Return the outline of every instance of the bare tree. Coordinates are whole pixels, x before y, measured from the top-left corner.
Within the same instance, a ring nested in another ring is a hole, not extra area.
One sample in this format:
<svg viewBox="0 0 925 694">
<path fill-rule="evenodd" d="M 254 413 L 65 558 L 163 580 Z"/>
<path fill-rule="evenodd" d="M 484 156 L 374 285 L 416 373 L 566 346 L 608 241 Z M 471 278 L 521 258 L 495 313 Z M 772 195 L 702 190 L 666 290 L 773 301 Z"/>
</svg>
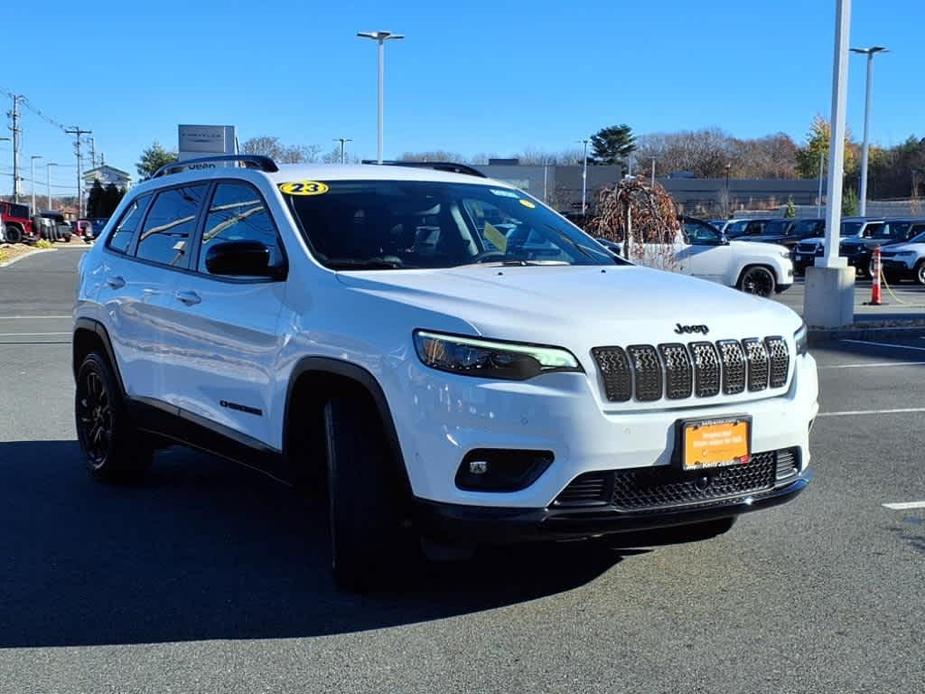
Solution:
<svg viewBox="0 0 925 694">
<path fill-rule="evenodd" d="M 242 152 L 249 154 L 258 154 L 268 156 L 280 163 L 308 163 L 317 162 L 322 147 L 316 145 L 286 145 L 280 142 L 279 138 L 272 136 L 258 136 L 247 140 L 241 145 Z"/>
<path fill-rule="evenodd" d="M 461 154 L 444 150 L 434 150 L 432 151 L 410 152 L 403 153 L 399 158 L 400 161 L 435 162 L 448 162 L 463 163 L 467 160 Z"/>
<path fill-rule="evenodd" d="M 687 172 L 701 178 L 716 178 L 724 176 L 726 164 L 730 163 L 733 138 L 717 128 L 710 128 L 696 131 L 682 131 L 675 133 L 660 133 L 648 135 L 639 138 L 635 157 L 640 163 L 655 160 L 657 175 L 663 176 L 679 172 Z"/>
</svg>

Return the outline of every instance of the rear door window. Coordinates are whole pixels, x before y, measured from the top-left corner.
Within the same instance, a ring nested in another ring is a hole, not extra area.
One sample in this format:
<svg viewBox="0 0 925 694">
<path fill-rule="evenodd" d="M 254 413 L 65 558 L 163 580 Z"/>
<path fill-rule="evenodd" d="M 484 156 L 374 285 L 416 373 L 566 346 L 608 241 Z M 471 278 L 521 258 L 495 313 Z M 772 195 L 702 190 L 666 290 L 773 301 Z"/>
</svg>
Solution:
<svg viewBox="0 0 925 694">
<path fill-rule="evenodd" d="M 150 199 L 149 194 L 137 198 L 130 203 L 110 235 L 107 246 L 110 250 L 125 255 L 130 249 L 136 233 L 144 215 L 145 210 Z"/>
<path fill-rule="evenodd" d="M 199 213 L 207 187 L 205 183 L 167 189 L 158 193 L 152 204 L 146 218 L 140 237 L 136 254 L 138 258 L 169 266 L 185 268 L 188 263 L 190 239 L 194 233 Z"/>
</svg>

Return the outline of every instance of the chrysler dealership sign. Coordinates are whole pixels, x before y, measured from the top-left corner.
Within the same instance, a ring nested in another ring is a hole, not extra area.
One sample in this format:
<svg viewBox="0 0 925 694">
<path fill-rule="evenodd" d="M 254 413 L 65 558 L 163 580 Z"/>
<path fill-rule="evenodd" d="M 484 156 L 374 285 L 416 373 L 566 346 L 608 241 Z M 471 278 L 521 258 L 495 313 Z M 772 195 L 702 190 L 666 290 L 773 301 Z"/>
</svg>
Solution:
<svg viewBox="0 0 925 694">
<path fill-rule="evenodd" d="M 183 161 L 220 154 L 237 154 L 237 146 L 235 130 L 235 126 L 193 125 L 178 125 L 179 160 Z M 204 164 L 202 168 L 214 168 L 216 164 Z M 221 166 L 225 164 L 217 164 Z"/>
</svg>

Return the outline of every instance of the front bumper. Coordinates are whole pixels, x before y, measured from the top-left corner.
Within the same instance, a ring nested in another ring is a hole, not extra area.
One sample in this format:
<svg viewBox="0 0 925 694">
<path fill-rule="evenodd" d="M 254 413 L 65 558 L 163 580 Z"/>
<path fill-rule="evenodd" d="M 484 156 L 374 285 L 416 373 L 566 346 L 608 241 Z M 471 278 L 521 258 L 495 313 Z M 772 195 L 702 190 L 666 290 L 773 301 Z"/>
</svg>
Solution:
<svg viewBox="0 0 925 694">
<path fill-rule="evenodd" d="M 425 536 L 459 545 L 503 545 L 531 541 L 579 539 L 604 535 L 636 532 L 697 524 L 740 515 L 744 513 L 768 508 L 782 504 L 794 498 L 806 488 L 812 478 L 810 470 L 805 470 L 793 479 L 774 489 L 743 496 L 686 506 L 664 508 L 657 511 L 623 511 L 613 508 L 545 508 L 533 509 L 471 506 L 418 500 L 416 506 L 416 522 Z"/>
<path fill-rule="evenodd" d="M 886 271 L 890 271 L 902 275 L 912 274 L 914 268 L 914 263 L 915 259 L 913 259 L 913 265 L 911 266 L 904 261 L 890 258 L 892 259 L 882 259 L 882 268 Z"/>
</svg>

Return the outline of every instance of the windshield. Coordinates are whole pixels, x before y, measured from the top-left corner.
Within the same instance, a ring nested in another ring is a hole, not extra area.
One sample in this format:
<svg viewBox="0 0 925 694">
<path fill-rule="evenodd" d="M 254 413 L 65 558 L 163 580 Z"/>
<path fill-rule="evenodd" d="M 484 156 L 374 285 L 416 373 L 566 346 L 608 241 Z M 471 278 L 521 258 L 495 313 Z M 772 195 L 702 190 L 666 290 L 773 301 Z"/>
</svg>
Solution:
<svg viewBox="0 0 925 694">
<path fill-rule="evenodd" d="M 878 227 L 870 234 L 869 238 L 873 239 L 886 240 L 900 238 L 906 235 L 912 223 L 911 221 L 892 221 L 884 224 Z"/>
<path fill-rule="evenodd" d="M 770 220 L 765 226 L 762 232 L 762 235 L 770 235 L 781 236 L 787 234 L 793 222 L 790 220 Z"/>
<path fill-rule="evenodd" d="M 289 183 L 280 185 L 316 258 L 329 268 L 345 270 L 378 269 L 445 268 L 477 263 L 502 263 L 516 265 L 614 265 L 623 262 L 564 219 L 530 197 L 510 189 L 477 184 L 412 181 L 347 181 Z"/>
<path fill-rule="evenodd" d="M 812 219 L 803 219 L 795 222 L 792 232 L 797 235 L 803 235 L 814 234 L 818 232 L 824 232 L 824 220 Z"/>
<path fill-rule="evenodd" d="M 925 232 L 923 232 L 914 237 L 910 239 L 907 243 L 925 243 Z"/>
<path fill-rule="evenodd" d="M 858 235 L 864 224 L 863 222 L 843 222 L 842 227 L 841 236 L 854 236 Z"/>
</svg>

